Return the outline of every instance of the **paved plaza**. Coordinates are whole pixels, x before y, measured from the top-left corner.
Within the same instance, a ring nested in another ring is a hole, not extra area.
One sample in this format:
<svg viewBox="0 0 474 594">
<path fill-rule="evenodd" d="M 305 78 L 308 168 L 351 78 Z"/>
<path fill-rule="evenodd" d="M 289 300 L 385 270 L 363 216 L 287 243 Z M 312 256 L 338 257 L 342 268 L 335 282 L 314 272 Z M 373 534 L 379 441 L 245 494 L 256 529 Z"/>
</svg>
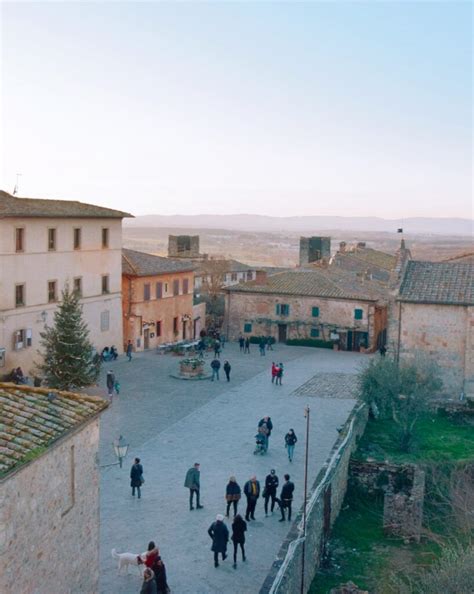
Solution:
<svg viewBox="0 0 474 594">
<path fill-rule="evenodd" d="M 258 501 L 254 521 L 248 524 L 246 548 L 248 561 L 232 568 L 232 542 L 228 548 L 229 558 L 215 570 L 207 530 L 217 513 L 225 513 L 225 488 L 230 475 L 235 475 L 242 489 L 251 474 L 256 474 L 262 486 L 269 469 L 275 468 L 282 484 L 284 473 L 288 472 L 295 484 L 294 511 L 300 509 L 303 498 L 305 403 L 311 406 L 310 465 L 310 485 L 326 459 L 337 436 L 337 428 L 345 422 L 355 402 L 347 392 L 348 376 L 355 373 L 368 357 L 359 354 L 301 347 L 276 346 L 266 357 L 259 357 L 257 346 L 250 355 L 240 354 L 237 345 L 227 343 L 220 362 L 228 358 L 232 366 L 231 381 L 184 381 L 169 377 L 177 369 L 179 358 L 149 352 L 135 356 L 130 364 L 124 357 L 104 366 L 104 372 L 111 368 L 121 382 L 121 392 L 101 418 L 100 465 L 115 462 L 111 443 L 121 433 L 131 446 L 123 469 L 116 466 L 101 469 L 101 594 L 132 594 L 140 591 L 141 579 L 132 569 L 130 575 L 117 575 L 117 566 L 110 549 L 136 553 L 145 551 L 149 540 L 155 539 L 167 568 L 168 581 L 173 594 L 257 594 L 289 528 L 289 522 L 279 523 L 279 512 L 265 519 L 262 498 Z M 188 511 L 188 490 L 183 485 L 186 472 L 195 462 L 201 463 L 201 499 L 204 509 Z M 257 422 L 265 415 L 270 415 L 274 425 L 267 456 L 253 456 Z M 140 457 L 144 467 L 145 482 L 141 501 L 131 497 L 129 470 L 135 456 Z M 283 436 L 291 426 L 299 437 L 292 465 L 288 461 Z M 273 360 L 286 364 L 282 387 L 271 384 L 270 367 Z M 245 514 L 244 496 L 239 504 L 239 513 Z M 333 399 L 326 386 L 328 382 L 334 394 Z M 305 385 L 300 396 L 293 393 Z"/>
</svg>

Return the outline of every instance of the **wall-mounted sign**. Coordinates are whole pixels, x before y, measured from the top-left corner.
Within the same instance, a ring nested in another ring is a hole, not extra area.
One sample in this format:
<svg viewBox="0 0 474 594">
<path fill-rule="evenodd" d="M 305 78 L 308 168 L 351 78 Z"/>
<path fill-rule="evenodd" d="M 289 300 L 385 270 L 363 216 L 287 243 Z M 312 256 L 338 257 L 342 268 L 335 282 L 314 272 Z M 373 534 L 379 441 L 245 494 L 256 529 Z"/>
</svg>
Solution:
<svg viewBox="0 0 474 594">
<path fill-rule="evenodd" d="M 331 340 L 339 340 L 340 337 L 338 333 L 334 332 L 331 332 L 330 337 Z"/>
</svg>

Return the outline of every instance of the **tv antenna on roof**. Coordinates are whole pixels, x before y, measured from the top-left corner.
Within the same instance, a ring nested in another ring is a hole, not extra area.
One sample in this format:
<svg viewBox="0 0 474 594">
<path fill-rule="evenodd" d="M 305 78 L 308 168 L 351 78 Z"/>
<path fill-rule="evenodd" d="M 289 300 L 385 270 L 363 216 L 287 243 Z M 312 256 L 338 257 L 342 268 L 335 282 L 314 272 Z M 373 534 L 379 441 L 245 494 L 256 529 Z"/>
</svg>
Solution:
<svg viewBox="0 0 474 594">
<path fill-rule="evenodd" d="M 16 181 L 15 186 L 13 191 L 13 195 L 17 195 L 19 190 L 19 176 L 20 178 L 22 174 L 18 173 L 16 175 Z"/>
</svg>

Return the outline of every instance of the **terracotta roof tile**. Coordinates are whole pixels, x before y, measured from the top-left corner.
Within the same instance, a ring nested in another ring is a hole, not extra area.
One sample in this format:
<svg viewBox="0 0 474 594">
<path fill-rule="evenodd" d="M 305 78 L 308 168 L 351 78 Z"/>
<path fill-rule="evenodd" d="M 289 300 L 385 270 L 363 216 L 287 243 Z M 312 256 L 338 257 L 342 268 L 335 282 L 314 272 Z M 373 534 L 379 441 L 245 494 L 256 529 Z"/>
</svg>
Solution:
<svg viewBox="0 0 474 594">
<path fill-rule="evenodd" d="M 196 265 L 189 260 L 171 259 L 129 249 L 122 249 L 122 274 L 133 276 L 153 276 L 162 274 L 193 271 Z"/>
<path fill-rule="evenodd" d="M 12 470 L 36 450 L 46 448 L 68 431 L 90 419 L 108 406 L 108 402 L 98 397 L 40 388 L 33 388 L 29 386 L 19 386 L 9 383 L 0 383 L 0 475 L 4 475 Z M 55 393 L 55 398 L 51 401 L 47 398 L 50 392 Z"/>
<path fill-rule="evenodd" d="M 412 302 L 455 305 L 474 305 L 474 262 L 457 263 L 416 261 L 412 260 L 408 262 L 404 277 L 400 287 L 398 299 L 405 302 Z"/>
<path fill-rule="evenodd" d="M 22 198 L 11 195 L 4 191 L 0 191 L 0 218 L 17 217 L 48 218 L 67 218 L 71 217 L 82 218 L 117 218 L 134 217 L 131 214 L 116 210 L 75 201 L 29 198 Z"/>
</svg>

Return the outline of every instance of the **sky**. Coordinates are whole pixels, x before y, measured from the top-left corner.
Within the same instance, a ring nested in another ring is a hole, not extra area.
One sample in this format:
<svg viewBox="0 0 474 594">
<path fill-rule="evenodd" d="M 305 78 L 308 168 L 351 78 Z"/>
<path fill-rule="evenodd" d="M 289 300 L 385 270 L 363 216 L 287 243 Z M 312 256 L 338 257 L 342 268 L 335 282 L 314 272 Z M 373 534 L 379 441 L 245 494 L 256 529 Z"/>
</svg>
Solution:
<svg viewBox="0 0 474 594">
<path fill-rule="evenodd" d="M 472 217 L 472 2 L 386 2 L 375 0 L 368 2 L 103 2 L 4 2 L 0 4 L 0 188 L 12 192 L 19 172 L 19 196 L 74 199 L 143 214 L 253 213 L 280 216 L 302 215 Z"/>
</svg>

